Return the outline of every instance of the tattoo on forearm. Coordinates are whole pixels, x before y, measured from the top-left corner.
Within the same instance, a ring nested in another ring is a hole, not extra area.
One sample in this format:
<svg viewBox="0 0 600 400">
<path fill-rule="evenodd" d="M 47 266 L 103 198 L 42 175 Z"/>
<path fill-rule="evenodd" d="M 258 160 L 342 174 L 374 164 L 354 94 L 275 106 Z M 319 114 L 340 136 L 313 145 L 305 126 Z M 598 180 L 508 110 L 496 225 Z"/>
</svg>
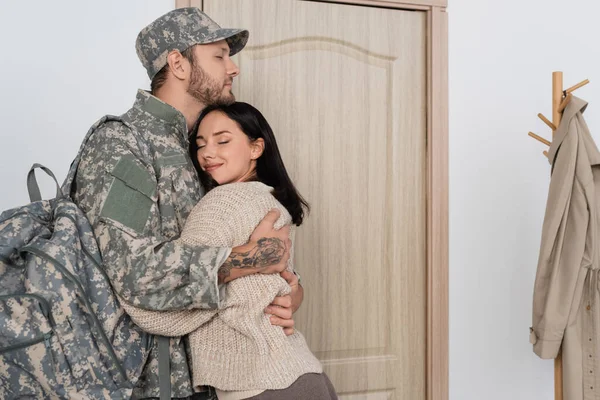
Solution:
<svg viewBox="0 0 600 400">
<path fill-rule="evenodd" d="M 263 238 L 258 241 L 257 251 L 255 257 L 255 267 L 264 267 L 277 264 L 281 261 L 285 251 L 285 246 L 283 242 L 279 239 L 273 238 Z"/>
<path fill-rule="evenodd" d="M 276 238 L 261 238 L 257 243 L 257 245 L 248 251 L 242 253 L 232 252 L 229 257 L 218 270 L 218 275 L 221 281 L 230 276 L 232 268 L 262 268 L 277 264 L 281 261 L 285 251 L 285 246 L 284 242 Z"/>
</svg>

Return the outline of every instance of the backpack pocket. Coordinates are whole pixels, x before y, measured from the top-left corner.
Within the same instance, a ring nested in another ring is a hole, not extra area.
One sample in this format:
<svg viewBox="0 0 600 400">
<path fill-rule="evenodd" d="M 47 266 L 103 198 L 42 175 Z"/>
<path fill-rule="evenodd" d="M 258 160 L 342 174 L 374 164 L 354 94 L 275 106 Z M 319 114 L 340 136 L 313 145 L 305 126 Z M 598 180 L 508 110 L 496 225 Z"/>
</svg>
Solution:
<svg viewBox="0 0 600 400">
<path fill-rule="evenodd" d="M 0 393 L 2 398 L 10 398 L 16 394 L 23 396 L 30 395 L 40 399 L 51 393 L 56 393 L 60 392 L 58 383 L 56 379 L 56 365 L 52 347 L 55 341 L 53 326 L 54 322 L 51 315 L 49 303 L 41 296 L 33 294 L 0 295 L 0 371 L 6 371 L 0 375 L 1 386 Z"/>
</svg>

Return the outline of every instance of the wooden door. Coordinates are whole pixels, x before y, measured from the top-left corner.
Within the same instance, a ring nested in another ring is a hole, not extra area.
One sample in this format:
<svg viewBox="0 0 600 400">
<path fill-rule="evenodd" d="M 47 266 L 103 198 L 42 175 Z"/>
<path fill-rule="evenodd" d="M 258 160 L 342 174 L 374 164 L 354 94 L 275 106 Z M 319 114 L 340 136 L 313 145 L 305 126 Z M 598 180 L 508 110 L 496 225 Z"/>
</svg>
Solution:
<svg viewBox="0 0 600 400">
<path fill-rule="evenodd" d="M 426 398 L 427 200 L 427 116 L 427 12 L 292 0 L 204 0 L 204 11 L 222 26 L 247 28 L 251 32 L 248 46 L 234 58 L 242 72 L 233 85 L 237 99 L 252 104 L 262 111 L 274 130 L 285 164 L 300 192 L 311 203 L 312 213 L 298 230 L 295 250 L 295 264 L 302 277 L 306 295 L 302 306 L 296 317 L 298 329 L 304 334 L 313 352 L 319 357 L 342 399 L 387 399 L 418 400 Z"/>
</svg>

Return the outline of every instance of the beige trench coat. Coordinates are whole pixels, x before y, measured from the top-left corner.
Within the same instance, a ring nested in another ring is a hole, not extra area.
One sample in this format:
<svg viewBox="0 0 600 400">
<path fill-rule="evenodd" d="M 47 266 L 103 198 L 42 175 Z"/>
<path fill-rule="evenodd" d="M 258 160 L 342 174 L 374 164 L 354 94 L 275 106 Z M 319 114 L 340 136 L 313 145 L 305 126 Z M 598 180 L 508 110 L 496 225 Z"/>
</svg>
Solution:
<svg viewBox="0 0 600 400">
<path fill-rule="evenodd" d="M 548 157 L 552 167 L 552 174 L 543 229 L 541 246 L 535 282 L 533 304 L 533 325 L 530 331 L 530 340 L 537 355 L 545 359 L 556 359 L 562 344 L 564 400 L 600 399 L 600 324 L 600 298 L 598 290 L 600 259 L 599 229 L 600 155 L 582 115 L 588 103 L 574 96 L 564 112 L 562 121 L 556 132 Z"/>
</svg>

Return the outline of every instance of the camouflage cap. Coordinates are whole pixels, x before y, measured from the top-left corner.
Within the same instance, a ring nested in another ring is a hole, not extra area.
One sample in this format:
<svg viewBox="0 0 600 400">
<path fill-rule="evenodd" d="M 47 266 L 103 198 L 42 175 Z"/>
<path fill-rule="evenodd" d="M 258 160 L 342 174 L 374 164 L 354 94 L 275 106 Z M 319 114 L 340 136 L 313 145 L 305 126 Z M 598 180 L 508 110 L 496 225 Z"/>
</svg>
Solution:
<svg viewBox="0 0 600 400">
<path fill-rule="evenodd" d="M 174 50 L 183 51 L 196 44 L 207 44 L 217 42 L 224 39 L 228 42 L 230 49 L 230 55 L 234 55 L 243 49 L 247 42 L 249 35 L 248 30 L 236 29 L 223 29 L 209 17 L 199 9 L 194 7 L 175 9 L 160 17 L 144 28 L 138 35 L 136 42 L 136 52 L 151 80 L 167 63 L 167 55 Z"/>
</svg>

